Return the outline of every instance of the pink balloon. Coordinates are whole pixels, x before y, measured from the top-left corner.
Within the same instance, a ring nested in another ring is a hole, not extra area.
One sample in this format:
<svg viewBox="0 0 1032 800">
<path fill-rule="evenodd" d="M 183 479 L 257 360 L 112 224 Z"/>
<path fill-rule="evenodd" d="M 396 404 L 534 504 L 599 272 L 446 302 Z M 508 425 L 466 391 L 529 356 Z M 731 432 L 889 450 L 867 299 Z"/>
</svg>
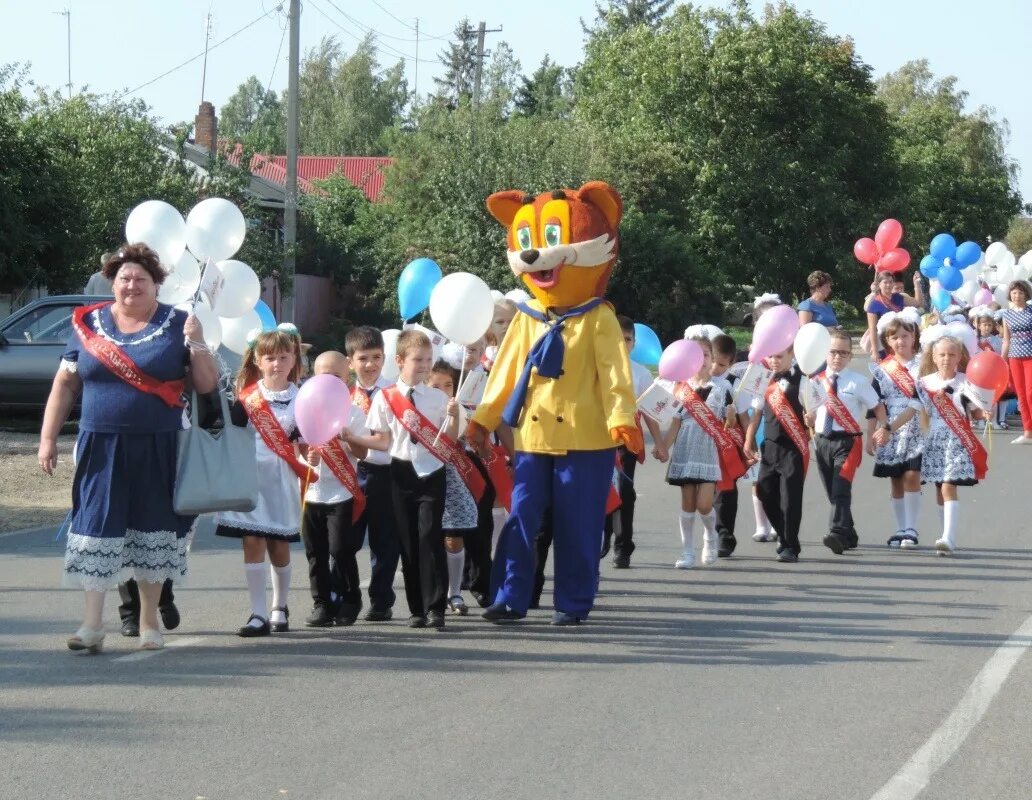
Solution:
<svg viewBox="0 0 1032 800">
<path fill-rule="evenodd" d="M 899 221 L 890 218 L 883 221 L 879 226 L 875 236 L 875 241 L 879 251 L 879 254 L 883 255 L 897 248 L 903 237 L 903 226 Z"/>
<path fill-rule="evenodd" d="M 799 328 L 799 320 L 797 312 L 790 306 L 782 304 L 765 311 L 755 326 L 749 356 L 749 362 L 756 363 L 767 357 L 784 351 L 791 347 Z"/>
<path fill-rule="evenodd" d="M 858 261 L 869 266 L 873 266 L 877 261 L 879 257 L 878 247 L 874 240 L 867 238 L 863 238 L 854 243 L 854 254 Z"/>
<path fill-rule="evenodd" d="M 302 384 L 294 403 L 295 420 L 301 435 L 307 444 L 317 447 L 321 446 L 339 434 L 346 426 L 350 418 L 351 410 L 351 396 L 348 387 L 340 378 L 330 374 L 320 374 L 308 379 Z"/>
<path fill-rule="evenodd" d="M 658 364 L 658 373 L 661 378 L 674 381 L 686 381 L 695 376 L 701 367 L 704 359 L 702 349 L 698 343 L 687 339 L 683 339 L 674 342 L 663 351 Z"/>
<path fill-rule="evenodd" d="M 972 302 L 973 306 L 988 305 L 992 304 L 994 301 L 993 293 L 989 289 L 982 287 L 974 294 Z"/>
</svg>

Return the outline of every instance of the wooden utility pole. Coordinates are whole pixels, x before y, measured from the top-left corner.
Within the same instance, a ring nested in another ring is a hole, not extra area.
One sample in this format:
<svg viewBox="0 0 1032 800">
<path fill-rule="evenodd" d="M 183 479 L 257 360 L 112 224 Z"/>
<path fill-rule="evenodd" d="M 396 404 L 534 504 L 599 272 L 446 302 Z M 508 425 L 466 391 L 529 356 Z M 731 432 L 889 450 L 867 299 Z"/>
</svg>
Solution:
<svg viewBox="0 0 1032 800">
<path fill-rule="evenodd" d="M 486 33 L 502 32 L 502 27 L 495 29 L 486 29 L 486 22 L 481 21 L 476 31 L 477 41 L 477 47 L 476 64 L 474 76 L 473 99 L 473 103 L 474 107 L 480 107 L 483 64 L 485 59 L 490 53 L 485 50 L 485 37 Z M 475 32 L 471 29 L 467 27 L 466 34 L 467 37 L 472 36 Z"/>
<path fill-rule="evenodd" d="M 286 179 L 284 203 L 284 254 L 281 321 L 294 322 L 294 302 L 295 252 L 297 225 L 297 173 L 299 110 L 298 106 L 299 76 L 300 0 L 290 0 L 289 15 L 289 48 L 287 124 L 286 139 Z"/>
</svg>

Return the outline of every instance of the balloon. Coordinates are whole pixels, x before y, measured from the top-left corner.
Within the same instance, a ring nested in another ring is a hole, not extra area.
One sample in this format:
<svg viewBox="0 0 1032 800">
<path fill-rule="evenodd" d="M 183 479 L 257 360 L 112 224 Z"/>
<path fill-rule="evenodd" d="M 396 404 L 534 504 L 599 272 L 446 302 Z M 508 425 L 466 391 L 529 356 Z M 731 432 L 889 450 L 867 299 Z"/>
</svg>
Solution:
<svg viewBox="0 0 1032 800">
<path fill-rule="evenodd" d="M 854 245 L 854 254 L 857 260 L 866 265 L 873 266 L 877 261 L 879 257 L 878 247 L 874 240 L 869 238 L 861 238 Z"/>
<path fill-rule="evenodd" d="M 450 340 L 466 347 L 473 345 L 481 339 L 490 327 L 494 316 L 494 304 L 490 288 L 481 278 L 466 272 L 457 272 L 444 277 L 436 284 L 431 293 L 429 303 L 430 316 L 437 330 Z"/>
<path fill-rule="evenodd" d="M 275 316 L 269 306 L 264 301 L 259 300 L 255 306 L 254 309 L 261 321 L 261 327 L 264 332 L 275 328 L 277 324 Z"/>
<path fill-rule="evenodd" d="M 220 319 L 204 301 L 197 302 L 182 302 L 175 307 L 195 316 L 202 327 L 204 340 L 208 347 L 216 351 L 223 342 L 223 333 Z"/>
<path fill-rule="evenodd" d="M 954 297 L 959 301 L 965 305 L 972 305 L 972 301 L 980 286 L 977 281 L 970 280 L 966 280 L 961 287 L 953 292 Z"/>
<path fill-rule="evenodd" d="M 931 291 L 931 302 L 934 309 L 939 312 L 942 312 L 952 304 L 952 298 L 949 292 L 940 286 L 936 286 Z"/>
<path fill-rule="evenodd" d="M 963 269 L 977 263 L 982 254 L 981 249 L 977 243 L 972 241 L 965 241 L 957 247 L 954 265 L 960 269 Z"/>
<path fill-rule="evenodd" d="M 920 273 L 929 279 L 933 279 L 937 277 L 939 270 L 943 268 L 943 262 L 932 255 L 926 255 L 922 260 L 920 264 Z"/>
<path fill-rule="evenodd" d="M 827 361 L 831 340 L 830 332 L 823 324 L 811 322 L 800 327 L 794 338 L 794 354 L 801 371 L 805 374 L 812 375 Z"/>
<path fill-rule="evenodd" d="M 126 221 L 125 228 L 126 241 L 130 243 L 143 242 L 158 254 L 160 262 L 168 268 L 177 263 L 186 246 L 186 225 L 180 212 L 168 203 L 157 200 L 148 200 L 136 206 L 130 213 Z"/>
<path fill-rule="evenodd" d="M 1028 280 L 1032 274 L 1032 265 L 1024 265 L 1018 262 L 1012 269 L 1012 273 L 1014 276 L 1014 280 Z"/>
<path fill-rule="evenodd" d="M 233 203 L 223 198 L 210 198 L 200 202 L 191 209 L 186 220 L 186 243 L 192 253 L 201 261 L 210 258 L 217 262 L 231 258 L 240 248 L 246 235 L 246 222 L 240 209 Z"/>
<path fill-rule="evenodd" d="M 971 300 L 973 306 L 990 305 L 993 301 L 993 294 L 988 288 L 982 287 L 976 291 Z"/>
<path fill-rule="evenodd" d="M 1003 258 L 1008 249 L 1003 241 L 996 241 L 989 245 L 985 252 L 986 265 L 995 266 L 1002 261 Z"/>
<path fill-rule="evenodd" d="M 658 373 L 661 378 L 678 382 L 688 380 L 696 375 L 703 364 L 704 356 L 701 346 L 697 342 L 685 339 L 681 339 L 674 342 L 663 351 L 658 363 Z"/>
<path fill-rule="evenodd" d="M 188 286 L 195 292 L 200 282 L 201 272 L 200 264 L 189 251 L 184 249 L 183 253 L 171 269 L 171 274 L 175 274 L 181 284 Z"/>
<path fill-rule="evenodd" d="M 1007 284 L 1002 284 L 995 287 L 993 291 L 993 297 L 996 303 L 1004 308 L 1008 308 L 1009 298 L 1009 292 Z"/>
<path fill-rule="evenodd" d="M 940 233 L 933 238 L 930 244 L 930 253 L 938 259 L 943 260 L 947 258 L 952 258 L 955 256 L 957 247 L 956 242 L 953 236 L 947 233 Z"/>
<path fill-rule="evenodd" d="M 749 362 L 757 363 L 768 356 L 785 351 L 792 345 L 799 327 L 798 313 L 791 307 L 783 304 L 773 307 L 764 313 L 754 327 L 752 342 L 749 354 Z"/>
<path fill-rule="evenodd" d="M 938 272 L 937 278 L 942 288 L 949 292 L 959 289 L 963 285 L 964 281 L 963 275 L 957 267 L 950 265 L 944 265 Z"/>
<path fill-rule="evenodd" d="M 215 310 L 220 317 L 229 318 L 238 317 L 253 309 L 261 296 L 261 284 L 253 269 L 243 262 L 235 260 L 224 260 L 216 264 L 223 276 L 223 285 L 216 299 Z"/>
<path fill-rule="evenodd" d="M 442 278 L 441 268 L 434 261 L 428 258 L 419 258 L 409 263 L 401 272 L 397 290 L 402 321 L 406 321 L 414 317 L 426 309 L 429 304 L 433 289 Z"/>
<path fill-rule="evenodd" d="M 1032 269 L 1032 250 L 1029 250 L 1018 259 L 1018 264 L 1028 268 Z"/>
<path fill-rule="evenodd" d="M 327 374 L 319 374 L 305 380 L 294 401 L 294 415 L 296 424 L 304 441 L 311 446 L 320 447 L 338 435 L 346 426 L 350 418 L 351 410 L 351 396 L 347 385 L 337 375 Z"/>
<path fill-rule="evenodd" d="M 901 248 L 897 248 L 887 252 L 878 259 L 876 267 L 878 271 L 885 271 L 895 273 L 903 270 L 910 264 L 910 256 L 909 252 Z"/>
<path fill-rule="evenodd" d="M 497 303 L 499 301 L 505 299 L 505 295 L 501 291 L 492 289 L 491 294 L 493 301 Z"/>
<path fill-rule="evenodd" d="M 157 299 L 162 303 L 169 305 L 179 306 L 192 298 L 196 290 L 196 283 L 192 286 L 183 282 L 178 274 L 173 271 L 158 288 Z"/>
<path fill-rule="evenodd" d="M 1015 279 L 1015 271 L 1012 265 L 1007 264 L 1006 260 L 1005 260 L 994 268 L 995 270 L 996 280 L 1001 283 L 1009 283 Z"/>
<path fill-rule="evenodd" d="M 899 221 L 890 218 L 883 221 L 878 228 L 875 237 L 875 241 L 880 253 L 884 254 L 897 248 L 903 237 L 903 226 Z"/>
<path fill-rule="evenodd" d="M 387 380 L 393 382 L 399 377 L 399 370 L 396 360 L 396 351 L 398 338 L 402 332 L 397 329 L 388 329 L 381 332 L 384 342 L 384 362 L 382 370 L 382 376 Z"/>
<path fill-rule="evenodd" d="M 648 326 L 641 323 L 634 323 L 635 345 L 630 354 L 631 360 L 646 366 L 656 366 L 659 362 L 663 349 L 657 334 Z"/>
<path fill-rule="evenodd" d="M 968 382 L 980 388 L 992 390 L 994 394 L 993 402 L 998 401 L 1007 388 L 1009 383 L 1008 365 L 1001 356 L 991 351 L 981 351 L 971 358 L 965 372 Z"/>
<path fill-rule="evenodd" d="M 256 310 L 252 308 L 242 315 L 231 318 L 220 318 L 222 328 L 223 344 L 232 351 L 243 356 L 247 349 L 247 336 L 255 329 L 262 330 L 262 322 Z"/>
</svg>

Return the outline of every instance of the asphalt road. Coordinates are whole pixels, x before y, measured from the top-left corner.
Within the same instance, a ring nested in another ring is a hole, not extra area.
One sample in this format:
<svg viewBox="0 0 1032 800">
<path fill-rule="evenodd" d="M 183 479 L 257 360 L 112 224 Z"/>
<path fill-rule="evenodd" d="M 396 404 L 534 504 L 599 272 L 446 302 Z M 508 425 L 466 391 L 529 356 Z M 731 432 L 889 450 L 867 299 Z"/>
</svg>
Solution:
<svg viewBox="0 0 1032 800">
<path fill-rule="evenodd" d="M 1011 436 L 996 436 L 988 482 L 961 492 L 961 554 L 940 559 L 928 548 L 936 536 L 933 492 L 923 497 L 921 550 L 890 553 L 883 544 L 892 527 L 885 482 L 872 479 L 865 461 L 854 499 L 862 545 L 838 558 L 818 544 L 828 508 L 814 470 L 806 487 L 802 561 L 795 565 L 775 564 L 773 545 L 753 543 L 750 508 L 743 503 L 738 553 L 712 567 L 675 571 L 677 492 L 662 483 L 662 469 L 652 461 L 639 471 L 638 544 L 631 571 L 615 571 L 606 561 L 596 612 L 580 629 L 552 629 L 545 609 L 511 630 L 494 627 L 473 616 L 449 623 L 445 632 L 411 631 L 401 622 L 317 631 L 303 629 L 261 640 L 241 640 L 233 632 L 247 617 L 241 554 L 232 543 L 201 534 L 191 557 L 192 585 L 177 593 L 184 620 L 161 653 L 143 655 L 117 633 L 114 594 L 108 597 L 108 648 L 95 657 L 71 654 L 63 641 L 78 625 L 81 595 L 59 587 L 63 549 L 50 532 L 0 536 L 0 798 L 574 798 L 955 799 L 978 797 L 1025 800 L 1032 785 L 1028 714 L 1032 692 L 1032 579 L 1027 497 L 1028 450 L 1007 445 Z M 296 546 L 291 604 L 297 623 L 309 610 L 303 552 Z"/>
</svg>

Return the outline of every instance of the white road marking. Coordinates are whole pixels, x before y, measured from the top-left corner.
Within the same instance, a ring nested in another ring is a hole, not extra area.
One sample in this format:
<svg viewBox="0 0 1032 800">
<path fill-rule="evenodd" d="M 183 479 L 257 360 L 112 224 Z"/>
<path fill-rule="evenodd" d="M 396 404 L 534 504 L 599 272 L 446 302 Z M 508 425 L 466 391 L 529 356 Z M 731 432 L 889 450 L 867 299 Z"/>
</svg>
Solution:
<svg viewBox="0 0 1032 800">
<path fill-rule="evenodd" d="M 160 654 L 171 648 L 188 646 L 197 644 L 204 641 L 207 637 L 201 636 L 194 636 L 190 637 L 175 637 L 166 639 L 165 648 L 156 650 L 137 650 L 131 653 L 114 658 L 113 661 L 123 662 L 138 661 Z"/>
<path fill-rule="evenodd" d="M 925 789 L 936 772 L 949 761 L 984 715 L 1013 668 L 1032 644 L 1032 615 L 991 656 L 948 717 L 901 769 L 877 792 L 872 796 L 871 800 L 913 800 Z"/>
</svg>

